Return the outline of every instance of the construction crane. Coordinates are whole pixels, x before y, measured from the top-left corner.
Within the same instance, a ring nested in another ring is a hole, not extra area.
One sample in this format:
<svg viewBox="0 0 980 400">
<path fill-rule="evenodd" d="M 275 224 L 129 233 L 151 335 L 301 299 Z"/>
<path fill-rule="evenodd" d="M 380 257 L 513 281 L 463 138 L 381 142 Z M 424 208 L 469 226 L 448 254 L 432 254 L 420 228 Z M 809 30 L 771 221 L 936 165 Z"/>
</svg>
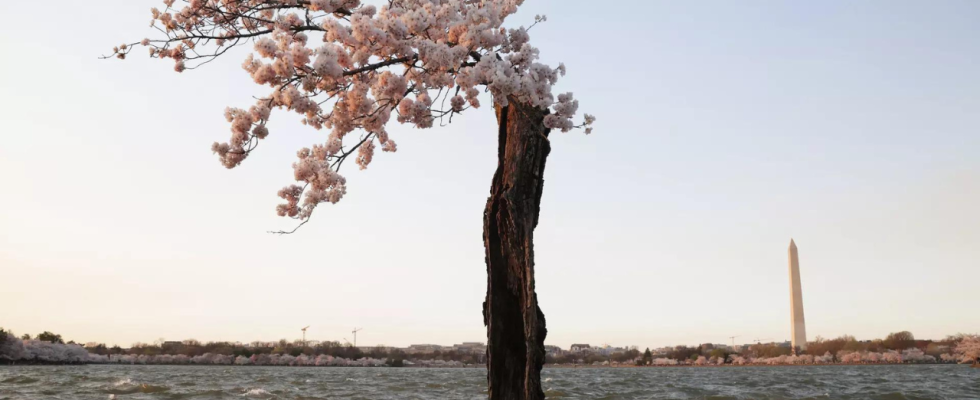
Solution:
<svg viewBox="0 0 980 400">
<path fill-rule="evenodd" d="M 303 336 L 303 346 L 305 349 L 306 345 L 306 340 L 305 338 L 307 329 L 311 326 L 307 326 L 303 328 L 301 328 L 301 329 Z"/>
<path fill-rule="evenodd" d="M 729 338 L 731 339 L 732 343 L 732 349 L 734 352 L 735 347 L 735 343 L 734 339 L 738 337 L 740 337 L 740 335 L 735 335 L 737 336 L 730 336 Z"/>
<path fill-rule="evenodd" d="M 352 332 L 354 340 L 353 343 L 354 347 L 358 347 L 356 346 L 357 342 L 357 332 L 361 331 L 364 328 L 356 328 L 356 326 Z"/>
</svg>

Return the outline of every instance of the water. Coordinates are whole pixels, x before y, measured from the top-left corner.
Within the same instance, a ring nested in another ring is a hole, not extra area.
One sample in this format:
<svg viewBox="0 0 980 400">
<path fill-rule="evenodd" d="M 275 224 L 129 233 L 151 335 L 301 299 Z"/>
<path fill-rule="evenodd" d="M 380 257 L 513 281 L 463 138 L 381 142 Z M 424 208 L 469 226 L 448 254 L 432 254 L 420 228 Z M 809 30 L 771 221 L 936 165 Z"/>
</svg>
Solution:
<svg viewBox="0 0 980 400">
<path fill-rule="evenodd" d="M 108 399 L 111 393 L 118 399 L 415 399 L 486 399 L 485 371 L 481 369 L 351 368 L 194 366 L 141 366 L 89 365 L 85 366 L 0 366 L 0 399 Z M 710 368 L 615 368 L 545 369 L 542 375 L 547 398 L 572 399 L 876 399 L 884 400 L 923 399 L 980 399 L 980 369 L 959 365 L 886 365 L 880 366 L 734 367 Z"/>
</svg>

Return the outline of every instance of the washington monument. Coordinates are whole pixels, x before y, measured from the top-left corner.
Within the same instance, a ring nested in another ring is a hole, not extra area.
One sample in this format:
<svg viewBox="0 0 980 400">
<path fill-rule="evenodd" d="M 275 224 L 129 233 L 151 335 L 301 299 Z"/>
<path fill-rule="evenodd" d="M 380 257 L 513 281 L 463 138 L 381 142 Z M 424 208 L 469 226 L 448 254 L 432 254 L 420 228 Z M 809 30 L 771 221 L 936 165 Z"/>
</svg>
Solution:
<svg viewBox="0 0 980 400">
<path fill-rule="evenodd" d="M 789 267 L 790 285 L 791 307 L 791 320 L 792 346 L 801 350 L 805 350 L 807 346 L 801 282 L 799 267 L 798 250 L 792 238 L 789 247 Z"/>
</svg>

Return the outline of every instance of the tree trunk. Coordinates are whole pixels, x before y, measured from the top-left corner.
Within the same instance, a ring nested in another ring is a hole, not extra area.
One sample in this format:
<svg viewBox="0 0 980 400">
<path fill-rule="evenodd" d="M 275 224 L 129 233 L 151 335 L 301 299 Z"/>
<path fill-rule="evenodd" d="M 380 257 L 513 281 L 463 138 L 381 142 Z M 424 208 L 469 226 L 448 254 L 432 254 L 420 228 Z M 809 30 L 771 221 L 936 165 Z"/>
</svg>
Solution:
<svg viewBox="0 0 980 400">
<path fill-rule="evenodd" d="M 490 196 L 486 206 L 484 222 L 484 237 L 488 278 L 487 296 L 484 305 L 484 321 L 488 331 L 487 355 L 489 400 L 539 400 L 544 398 L 540 382 L 540 374 L 545 358 L 544 342 L 546 334 L 545 318 L 537 303 L 534 278 L 533 232 L 537 224 L 543 185 L 543 173 L 550 146 L 543 120 L 547 111 L 512 100 L 508 106 L 496 108 L 499 130 L 498 167 L 494 175 Z"/>
</svg>

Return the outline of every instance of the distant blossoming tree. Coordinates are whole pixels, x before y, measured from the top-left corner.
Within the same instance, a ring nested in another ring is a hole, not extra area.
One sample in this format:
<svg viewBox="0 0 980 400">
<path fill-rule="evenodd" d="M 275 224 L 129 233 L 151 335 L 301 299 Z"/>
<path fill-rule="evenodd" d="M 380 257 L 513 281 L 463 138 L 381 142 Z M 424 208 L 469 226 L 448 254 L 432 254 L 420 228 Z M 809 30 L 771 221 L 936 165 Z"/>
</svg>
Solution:
<svg viewBox="0 0 980 400">
<path fill-rule="evenodd" d="M 956 346 L 954 352 L 959 358 L 961 362 L 968 363 L 972 363 L 976 364 L 980 363 L 980 335 L 965 335 Z"/>
<path fill-rule="evenodd" d="M 231 140 L 211 146 L 223 165 L 232 169 L 244 161 L 270 133 L 267 124 L 274 110 L 293 111 L 312 129 L 327 131 L 319 142 L 299 150 L 293 168 L 296 183 L 279 190 L 278 214 L 306 223 L 320 204 L 337 202 L 346 194 L 346 179 L 339 170 L 350 156 L 362 170 L 370 164 L 377 150 L 394 153 L 398 146 L 385 127 L 392 119 L 421 129 L 450 122 L 455 115 L 480 106 L 479 93 L 489 91 L 498 122 L 498 164 L 484 216 L 484 236 L 488 274 L 488 292 L 483 315 L 487 326 L 490 399 L 541 399 L 540 372 L 544 359 L 545 320 L 537 304 L 534 286 L 533 234 L 538 218 L 546 157 L 550 151 L 548 135 L 552 128 L 566 132 L 579 127 L 589 134 L 595 117 L 586 114 L 581 124 L 572 122 L 579 104 L 570 93 L 554 95 L 551 88 L 565 72 L 564 64 L 553 67 L 537 62 L 539 50 L 529 44 L 528 28 L 504 29 L 503 20 L 515 13 L 524 0 L 388 0 L 380 7 L 362 4 L 360 0 L 182 0 L 164 0 L 163 10 L 152 8 L 152 23 L 161 36 L 118 46 L 111 55 L 123 59 L 140 45 L 147 47 L 151 57 L 171 60 L 177 72 L 198 68 L 238 46 L 251 46 L 254 51 L 241 65 L 257 84 L 270 87 L 270 93 L 246 108 L 227 108 L 225 117 L 231 125 Z"/>
</svg>

